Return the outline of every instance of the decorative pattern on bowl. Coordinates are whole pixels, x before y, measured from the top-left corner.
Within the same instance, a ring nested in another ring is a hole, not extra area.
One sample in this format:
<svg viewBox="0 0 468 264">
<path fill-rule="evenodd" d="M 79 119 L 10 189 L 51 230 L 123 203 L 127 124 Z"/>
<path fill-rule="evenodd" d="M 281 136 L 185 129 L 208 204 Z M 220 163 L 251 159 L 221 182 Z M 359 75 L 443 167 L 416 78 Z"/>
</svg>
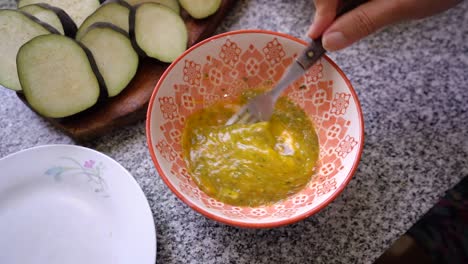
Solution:
<svg viewBox="0 0 468 264">
<path fill-rule="evenodd" d="M 279 80 L 286 69 L 306 44 L 302 41 L 283 34 L 265 31 L 245 30 L 226 33 L 211 38 L 193 47 L 172 64 L 160 80 L 150 101 L 147 120 L 147 134 L 150 151 L 160 176 L 176 195 L 193 208 L 206 216 L 228 224 L 246 227 L 272 227 L 291 223 L 309 216 L 324 207 L 339 194 L 350 180 L 359 162 L 363 144 L 363 121 L 358 99 L 349 81 L 341 71 L 328 57 L 324 57 L 303 76 L 286 90 L 285 95 L 304 109 L 314 123 L 319 138 L 320 152 L 317 173 L 302 191 L 284 200 L 272 205 L 252 208 L 227 205 L 208 196 L 199 189 L 189 175 L 182 155 L 181 138 L 186 117 L 199 110 L 221 100 L 226 100 L 238 96 L 243 90 L 261 87 L 270 87 Z"/>
</svg>

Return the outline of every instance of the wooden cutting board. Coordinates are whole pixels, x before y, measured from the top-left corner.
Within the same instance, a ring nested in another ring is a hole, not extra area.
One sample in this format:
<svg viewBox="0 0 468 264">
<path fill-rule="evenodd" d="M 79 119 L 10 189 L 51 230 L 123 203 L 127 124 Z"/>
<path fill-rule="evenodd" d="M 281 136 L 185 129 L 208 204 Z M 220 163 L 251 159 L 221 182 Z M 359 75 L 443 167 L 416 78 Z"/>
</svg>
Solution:
<svg viewBox="0 0 468 264">
<path fill-rule="evenodd" d="M 150 58 L 145 58 L 140 61 L 138 70 L 134 78 L 125 90 L 117 96 L 109 99 L 81 113 L 70 117 L 59 119 L 45 118 L 52 123 L 52 124 L 77 141 L 86 141 L 101 136 L 121 127 L 143 120 L 146 116 L 147 107 L 152 93 L 160 77 L 169 65 Z M 181 10 L 181 15 L 186 24 L 189 35 L 188 42 L 188 47 L 192 46 L 198 42 L 212 35 L 220 23 L 234 4 L 236 0 L 223 0 L 221 6 L 215 14 L 205 19 L 199 20 L 192 19 L 184 10 Z M 27 105 L 28 105 L 23 95 L 18 92 L 18 97 Z"/>
</svg>

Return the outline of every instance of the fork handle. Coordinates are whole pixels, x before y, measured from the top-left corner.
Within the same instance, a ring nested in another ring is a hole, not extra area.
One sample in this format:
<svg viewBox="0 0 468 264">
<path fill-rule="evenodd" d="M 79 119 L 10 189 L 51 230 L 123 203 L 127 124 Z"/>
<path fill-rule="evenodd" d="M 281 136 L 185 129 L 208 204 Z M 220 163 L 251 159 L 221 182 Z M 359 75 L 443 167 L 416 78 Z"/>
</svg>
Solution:
<svg viewBox="0 0 468 264">
<path fill-rule="evenodd" d="M 305 70 L 309 69 L 326 51 L 323 47 L 321 37 L 310 41 L 308 46 L 304 50 L 298 57 L 296 60 L 301 66 Z M 338 17 L 368 1 L 366 0 L 345 0 L 342 5 L 339 9 L 337 13 L 336 17 Z"/>
</svg>

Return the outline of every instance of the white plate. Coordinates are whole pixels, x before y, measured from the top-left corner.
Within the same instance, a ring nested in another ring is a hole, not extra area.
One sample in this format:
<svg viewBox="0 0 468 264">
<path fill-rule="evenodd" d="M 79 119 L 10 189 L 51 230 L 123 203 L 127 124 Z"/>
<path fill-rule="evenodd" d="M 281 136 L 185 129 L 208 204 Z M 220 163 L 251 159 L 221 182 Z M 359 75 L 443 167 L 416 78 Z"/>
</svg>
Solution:
<svg viewBox="0 0 468 264">
<path fill-rule="evenodd" d="M 83 147 L 68 145 L 48 145 L 25 150 L 0 159 L 0 264 L 55 263 L 65 264 L 72 263 L 86 264 L 97 263 L 126 263 L 153 264 L 156 260 L 156 241 L 153 217 L 147 201 L 141 189 L 130 173 L 117 162 L 101 153 Z"/>
</svg>

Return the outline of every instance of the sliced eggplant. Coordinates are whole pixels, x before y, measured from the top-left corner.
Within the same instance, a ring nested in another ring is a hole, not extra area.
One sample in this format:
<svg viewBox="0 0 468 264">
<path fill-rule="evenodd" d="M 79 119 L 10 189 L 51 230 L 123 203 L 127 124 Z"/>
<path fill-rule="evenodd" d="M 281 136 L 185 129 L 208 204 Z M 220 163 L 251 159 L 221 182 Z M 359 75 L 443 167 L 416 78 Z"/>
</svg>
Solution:
<svg viewBox="0 0 468 264">
<path fill-rule="evenodd" d="M 179 0 L 126 0 L 126 2 L 133 6 L 135 6 L 139 4 L 150 2 L 158 3 L 166 6 L 170 8 L 175 12 L 178 14 L 180 13 L 180 7 L 178 1 Z"/>
<path fill-rule="evenodd" d="M 0 34 L 2 37 L 2 41 L 0 41 L 0 84 L 13 90 L 20 91 L 21 87 L 20 83 L 18 79 L 16 60 L 16 56 L 18 51 L 23 44 L 35 37 L 41 35 L 53 33 L 60 33 L 53 28 L 51 26 L 41 22 L 32 16 L 22 12 L 13 10 L 0 10 Z"/>
<path fill-rule="evenodd" d="M 222 1 L 220 0 L 179 0 L 180 5 L 194 18 L 199 19 L 205 18 L 213 14 L 218 10 L 220 6 Z"/>
<path fill-rule="evenodd" d="M 48 5 L 48 4 L 41 3 L 39 4 L 34 4 L 23 6 L 19 10 L 27 13 L 48 24 L 52 26 L 56 29 L 61 33 L 71 37 L 75 36 L 77 29 L 76 25 L 71 18 L 66 12 L 59 8 Z"/>
<path fill-rule="evenodd" d="M 73 115 L 91 107 L 97 102 L 100 95 L 100 84 L 93 70 L 93 64 L 92 56 L 88 53 L 74 40 L 65 36 L 53 34 L 49 34 L 36 37 L 25 44 L 20 49 L 17 56 L 18 74 L 26 99 L 31 107 L 40 114 L 47 117 L 56 118 L 60 118 Z"/>
<path fill-rule="evenodd" d="M 137 6 L 130 14 L 130 32 L 135 49 L 141 54 L 169 63 L 173 61 L 186 50 L 187 46 L 188 36 L 187 29 L 184 22 L 181 17 L 169 8 L 163 5 L 154 3 L 144 3 Z"/>
<path fill-rule="evenodd" d="M 80 40 L 82 36 L 86 33 L 87 29 L 93 24 L 97 22 L 106 22 L 111 23 L 127 32 L 128 34 L 129 28 L 129 15 L 132 7 L 124 1 L 106 1 L 105 3 L 86 19 L 80 27 L 76 35 L 76 39 Z"/>
<path fill-rule="evenodd" d="M 81 39 L 81 43 L 91 51 L 97 65 L 99 71 L 103 78 L 109 98 L 118 95 L 128 84 L 133 78 L 137 71 L 139 61 L 139 57 L 133 47 L 127 33 L 121 29 L 109 23 L 98 22 L 92 25 Z"/>
<path fill-rule="evenodd" d="M 18 8 L 20 8 L 27 5 L 40 3 L 44 3 L 63 9 L 73 20 L 78 28 L 84 20 L 98 8 L 99 8 L 100 4 L 99 0 L 18 0 Z"/>
</svg>

